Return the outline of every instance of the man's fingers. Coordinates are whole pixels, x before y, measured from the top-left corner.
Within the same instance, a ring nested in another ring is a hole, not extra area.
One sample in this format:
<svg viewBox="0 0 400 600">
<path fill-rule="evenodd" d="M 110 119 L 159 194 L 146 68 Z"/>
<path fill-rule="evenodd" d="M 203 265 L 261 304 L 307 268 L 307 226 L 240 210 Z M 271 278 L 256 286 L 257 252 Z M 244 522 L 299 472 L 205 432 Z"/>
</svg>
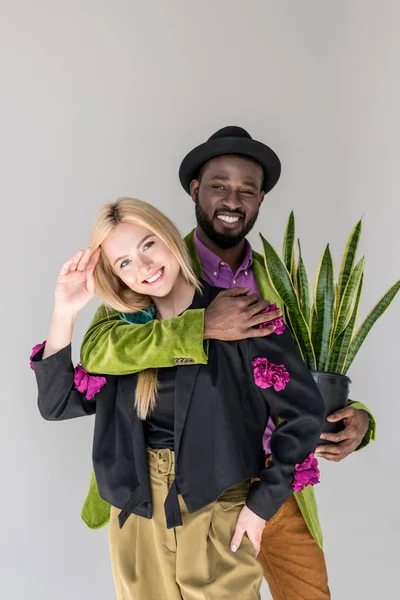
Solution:
<svg viewBox="0 0 400 600">
<path fill-rule="evenodd" d="M 240 546 L 245 532 L 245 529 L 239 525 L 237 525 L 235 531 L 233 538 L 232 537 L 230 548 L 232 552 L 236 552 L 237 550 Z"/>
<path fill-rule="evenodd" d="M 336 445 L 322 445 L 318 446 L 315 452 L 316 456 L 329 460 L 338 462 L 353 452 L 355 448 L 355 444 L 351 442 L 346 441 Z"/>
<path fill-rule="evenodd" d="M 258 312 L 265 309 L 270 303 L 266 300 L 260 300 L 260 296 L 258 294 L 254 293 L 247 296 L 246 299 L 248 306 L 251 307 L 251 310 L 254 314 L 254 312 Z"/>
<path fill-rule="evenodd" d="M 259 301 L 251 307 L 251 312 L 249 308 L 249 310 L 252 314 L 256 314 L 261 313 L 270 306 L 270 302 L 266 300 L 261 300 L 255 293 L 255 297 Z M 265 319 L 270 318 L 277 318 L 282 316 L 282 311 L 278 307 L 274 310 L 263 314 Z"/>
<path fill-rule="evenodd" d="M 246 332 L 243 338 L 243 339 L 250 338 L 257 338 L 266 337 L 274 332 L 276 328 L 274 325 L 263 328 L 249 328 Z"/>
<path fill-rule="evenodd" d="M 272 321 L 277 318 L 281 317 L 280 311 L 272 311 L 269 313 L 259 314 L 258 312 L 252 316 L 249 320 L 250 327 L 251 326 L 255 326 Z M 248 314 L 254 308 L 250 306 L 247 310 Z"/>
<path fill-rule="evenodd" d="M 339 462 L 345 458 L 354 451 L 354 448 L 349 448 L 346 450 L 347 449 L 342 449 L 342 451 L 338 454 L 337 454 L 330 452 L 323 453 L 318 455 L 319 458 L 323 458 L 327 460 L 335 462 Z"/>
<path fill-rule="evenodd" d="M 246 309 L 246 314 L 251 317 L 260 313 L 267 308 L 269 304 L 266 300 L 261 300 L 257 294 L 253 294 L 247 297 L 249 301 L 248 301 Z"/>
<path fill-rule="evenodd" d="M 348 417 L 352 416 L 354 410 L 352 407 L 348 406 L 333 413 L 326 418 L 330 422 L 336 422 Z"/>
<path fill-rule="evenodd" d="M 330 453 L 336 455 L 340 454 L 341 452 L 339 445 L 332 445 L 329 444 L 325 445 L 320 445 L 316 448 L 315 453 L 318 456 L 323 454 Z"/>
<path fill-rule="evenodd" d="M 240 299 L 237 301 L 240 302 L 243 311 L 246 310 L 248 311 L 248 307 L 252 306 L 256 306 L 260 303 L 260 299 L 258 295 L 254 293 L 249 295 L 240 296 Z M 262 309 L 255 309 L 255 313 Z"/>
<path fill-rule="evenodd" d="M 320 438 L 321 439 L 333 442 L 337 444 L 348 439 L 350 439 L 349 436 L 348 432 L 345 428 L 343 430 L 337 433 L 321 433 Z"/>
<path fill-rule="evenodd" d="M 226 297 L 232 297 L 243 296 L 248 294 L 250 290 L 250 288 L 246 288 L 234 287 L 236 288 L 231 288 L 223 291 L 218 294 L 219 295 Z"/>
<path fill-rule="evenodd" d="M 342 457 L 339 455 L 334 454 L 330 453 L 324 453 L 322 454 L 318 454 L 318 457 L 327 460 L 335 462 L 339 462 L 345 457 Z"/>
</svg>

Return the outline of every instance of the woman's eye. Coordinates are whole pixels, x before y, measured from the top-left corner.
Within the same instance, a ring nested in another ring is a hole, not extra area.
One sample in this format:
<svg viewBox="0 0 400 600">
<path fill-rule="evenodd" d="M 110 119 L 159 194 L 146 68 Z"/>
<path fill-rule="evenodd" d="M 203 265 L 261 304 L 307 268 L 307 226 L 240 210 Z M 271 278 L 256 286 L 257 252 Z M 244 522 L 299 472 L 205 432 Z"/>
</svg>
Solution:
<svg viewBox="0 0 400 600">
<path fill-rule="evenodd" d="M 131 261 L 129 259 L 125 259 L 120 263 L 120 267 L 121 269 L 128 265 Z"/>
<path fill-rule="evenodd" d="M 150 248 L 154 243 L 153 241 L 149 241 L 151 242 L 147 242 L 146 245 L 145 243 L 143 247 L 144 251 Z"/>
</svg>

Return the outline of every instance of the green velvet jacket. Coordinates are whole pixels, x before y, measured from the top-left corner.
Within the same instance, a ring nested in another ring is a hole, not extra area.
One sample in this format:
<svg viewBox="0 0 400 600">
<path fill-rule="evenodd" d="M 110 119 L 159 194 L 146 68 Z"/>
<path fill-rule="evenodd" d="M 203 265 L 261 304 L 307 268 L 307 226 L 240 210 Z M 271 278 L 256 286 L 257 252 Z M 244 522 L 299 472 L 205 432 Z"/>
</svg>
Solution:
<svg viewBox="0 0 400 600">
<path fill-rule="evenodd" d="M 178 357 L 192 357 L 197 364 L 207 364 L 207 343 L 203 341 L 204 323 L 204 309 L 187 311 L 181 316 L 162 321 L 155 320 L 143 325 L 129 324 L 119 318 L 118 313 L 111 312 L 102 305 L 97 311 L 83 341 L 81 351 L 81 360 L 83 367 L 92 373 L 119 375 L 136 372 L 149 368 L 158 368 L 175 366 L 174 359 Z M 110 515 L 110 505 L 99 496 L 95 477 L 92 471 L 88 495 L 83 506 L 81 516 L 85 523 L 92 529 L 100 528 L 108 523 Z M 304 518 L 315 541 L 322 548 L 323 538 L 313 486 L 308 486 L 301 492 L 294 494 Z M 275 302 L 279 306 L 281 301 L 270 285 L 261 255 L 253 250 L 253 269 L 262 298 L 268 299 L 271 303 Z M 363 404 L 349 400 L 349 404 L 356 408 L 366 411 L 369 415 L 369 428 L 358 450 L 375 438 L 375 422 L 373 416 Z M 202 269 L 194 240 L 193 231 L 185 239 L 192 258 L 196 275 L 202 278 Z"/>
</svg>

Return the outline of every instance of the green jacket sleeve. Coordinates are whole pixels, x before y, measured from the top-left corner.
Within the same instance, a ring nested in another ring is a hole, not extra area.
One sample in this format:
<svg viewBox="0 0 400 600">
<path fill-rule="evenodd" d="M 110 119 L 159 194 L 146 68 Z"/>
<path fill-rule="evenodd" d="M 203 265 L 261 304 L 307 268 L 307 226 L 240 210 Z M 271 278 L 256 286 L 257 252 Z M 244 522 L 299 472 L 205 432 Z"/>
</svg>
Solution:
<svg viewBox="0 0 400 600">
<path fill-rule="evenodd" d="M 88 372 L 115 375 L 122 375 L 141 371 L 150 368 L 158 368 L 176 366 L 174 359 L 181 358 L 189 358 L 191 363 L 207 364 L 206 343 L 203 339 L 204 329 L 204 309 L 188 310 L 181 316 L 162 321 L 155 320 L 143 325 L 139 325 L 127 323 L 119 317 L 118 313 L 111 312 L 105 306 L 101 306 L 97 311 L 93 320 L 87 332 L 84 337 L 81 349 L 81 363 Z"/>
<path fill-rule="evenodd" d="M 370 441 L 374 441 L 376 436 L 376 422 L 374 417 L 367 407 L 361 403 L 349 399 L 348 405 L 356 409 L 365 411 L 369 417 L 369 426 L 367 431 L 362 441 L 356 450 L 356 451 L 361 449 L 368 445 Z"/>
</svg>

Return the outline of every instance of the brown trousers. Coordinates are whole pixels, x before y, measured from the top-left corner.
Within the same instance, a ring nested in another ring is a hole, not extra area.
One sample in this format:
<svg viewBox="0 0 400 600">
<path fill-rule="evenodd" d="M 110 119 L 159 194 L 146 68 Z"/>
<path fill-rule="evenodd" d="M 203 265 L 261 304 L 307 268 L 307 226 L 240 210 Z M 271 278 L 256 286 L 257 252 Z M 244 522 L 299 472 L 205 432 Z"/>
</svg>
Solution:
<svg viewBox="0 0 400 600">
<path fill-rule="evenodd" d="M 323 552 L 312 537 L 293 495 L 285 503 L 272 519 L 266 523 L 262 539 L 261 547 L 258 559 L 263 568 L 265 578 L 268 583 L 273 600 L 329 600 L 331 597 L 328 585 L 328 579 L 325 561 Z"/>
<path fill-rule="evenodd" d="M 148 450 L 148 457 L 153 505 L 152 520 L 131 514 L 123 528 L 119 530 L 117 517 L 119 509 L 112 507 L 109 530 L 110 552 L 116 593 L 119 600 L 259 600 L 262 580 L 262 568 L 254 556 L 254 550 L 246 535 L 236 553 L 231 552 L 230 544 L 239 514 L 245 504 L 250 484 L 249 480 L 224 492 L 218 500 L 193 513 L 189 513 L 181 497 L 179 497 L 183 526 L 167 530 L 165 523 L 164 503 L 174 476 L 174 454 L 169 450 Z"/>
</svg>

